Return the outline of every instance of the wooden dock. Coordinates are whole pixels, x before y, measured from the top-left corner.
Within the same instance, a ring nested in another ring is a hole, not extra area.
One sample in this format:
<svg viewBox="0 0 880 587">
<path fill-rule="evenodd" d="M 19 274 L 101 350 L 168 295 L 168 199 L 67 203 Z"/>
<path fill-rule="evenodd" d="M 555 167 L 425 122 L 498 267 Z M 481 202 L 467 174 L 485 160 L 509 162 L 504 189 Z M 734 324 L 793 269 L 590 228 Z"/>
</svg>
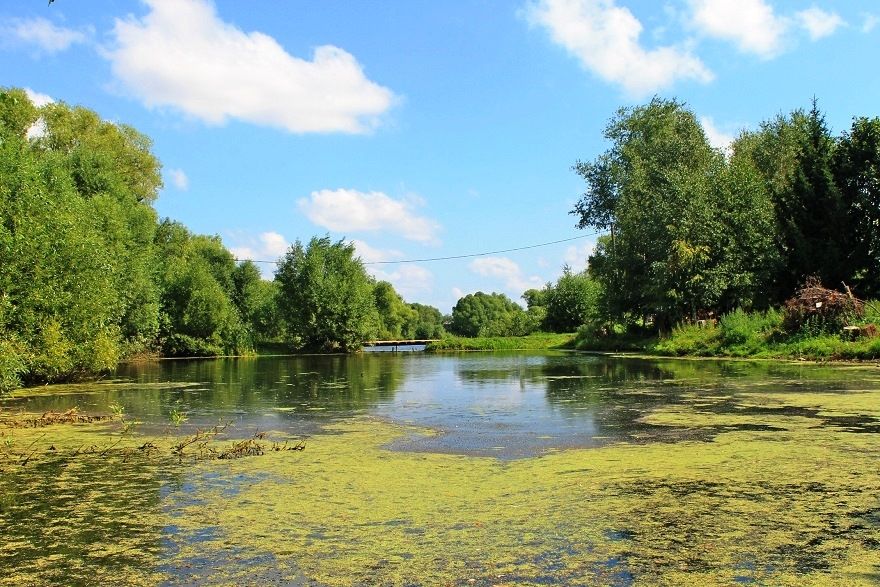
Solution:
<svg viewBox="0 0 880 587">
<path fill-rule="evenodd" d="M 397 351 L 399 347 L 404 346 L 420 345 L 438 341 L 440 339 L 407 339 L 405 340 L 378 340 L 368 341 L 364 343 L 363 347 L 394 347 L 393 350 Z"/>
</svg>

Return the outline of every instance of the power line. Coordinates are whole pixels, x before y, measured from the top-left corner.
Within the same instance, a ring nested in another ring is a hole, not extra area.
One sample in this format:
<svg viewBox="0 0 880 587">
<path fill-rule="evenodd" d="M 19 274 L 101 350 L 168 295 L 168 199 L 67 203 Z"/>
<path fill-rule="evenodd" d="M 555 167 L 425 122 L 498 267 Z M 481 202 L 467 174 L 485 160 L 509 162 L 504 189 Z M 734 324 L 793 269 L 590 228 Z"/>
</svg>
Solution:
<svg viewBox="0 0 880 587">
<path fill-rule="evenodd" d="M 599 231 L 568 238 L 541 243 L 506 249 L 440 257 L 395 260 L 363 262 L 363 265 L 393 264 L 404 263 L 420 263 L 471 258 L 489 255 L 527 250 L 557 244 L 578 240 L 598 235 Z M 275 260 L 234 259 L 237 261 L 244 261 L 248 260 L 255 263 L 266 263 L 277 264 L 281 261 Z"/>
</svg>

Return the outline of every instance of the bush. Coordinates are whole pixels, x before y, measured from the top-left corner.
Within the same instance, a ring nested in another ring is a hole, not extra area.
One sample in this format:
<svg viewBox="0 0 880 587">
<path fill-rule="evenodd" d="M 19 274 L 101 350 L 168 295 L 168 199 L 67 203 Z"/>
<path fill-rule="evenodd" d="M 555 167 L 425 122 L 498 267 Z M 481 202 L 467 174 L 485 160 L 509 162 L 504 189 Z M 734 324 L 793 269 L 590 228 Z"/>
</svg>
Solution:
<svg viewBox="0 0 880 587">
<path fill-rule="evenodd" d="M 683 324 L 674 328 L 672 333 L 668 338 L 658 341 L 655 350 L 663 354 L 709 356 L 714 356 L 720 353 L 721 341 L 721 329 L 709 324 L 703 327 L 692 324 Z"/>
<path fill-rule="evenodd" d="M 765 312 L 747 312 L 740 309 L 720 317 L 721 340 L 725 347 L 743 347 L 753 352 L 758 350 L 767 343 L 768 339 L 782 327 L 782 315 L 779 311 L 772 309 Z"/>
</svg>

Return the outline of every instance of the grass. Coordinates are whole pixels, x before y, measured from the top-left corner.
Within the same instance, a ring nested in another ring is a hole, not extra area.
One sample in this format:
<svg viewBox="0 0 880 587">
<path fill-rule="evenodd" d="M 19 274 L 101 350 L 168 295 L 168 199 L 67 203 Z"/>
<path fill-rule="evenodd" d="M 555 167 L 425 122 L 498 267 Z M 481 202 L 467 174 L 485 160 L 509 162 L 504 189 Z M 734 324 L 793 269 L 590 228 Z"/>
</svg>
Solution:
<svg viewBox="0 0 880 587">
<path fill-rule="evenodd" d="M 515 350 L 539 350 L 572 348 L 576 335 L 572 333 L 535 333 L 527 336 L 517 337 L 513 336 L 505 337 L 468 337 L 448 336 L 439 341 L 427 344 L 426 352 L 446 351 L 492 351 Z"/>
<path fill-rule="evenodd" d="M 805 332 L 787 333 L 782 327 L 782 313 L 776 310 L 761 312 L 746 312 L 738 310 L 722 317 L 717 325 L 708 324 L 702 327 L 691 324 L 679 325 L 667 336 L 628 335 L 616 333 L 609 336 L 597 337 L 584 332 L 579 333 L 574 345 L 577 350 L 611 351 L 633 351 L 663 356 L 740 357 L 779 359 L 838 360 L 874 360 L 880 358 L 880 337 L 845 340 L 838 334 L 818 332 Z M 871 310 L 862 318 L 861 323 L 873 323 L 877 313 L 871 305 Z"/>
</svg>

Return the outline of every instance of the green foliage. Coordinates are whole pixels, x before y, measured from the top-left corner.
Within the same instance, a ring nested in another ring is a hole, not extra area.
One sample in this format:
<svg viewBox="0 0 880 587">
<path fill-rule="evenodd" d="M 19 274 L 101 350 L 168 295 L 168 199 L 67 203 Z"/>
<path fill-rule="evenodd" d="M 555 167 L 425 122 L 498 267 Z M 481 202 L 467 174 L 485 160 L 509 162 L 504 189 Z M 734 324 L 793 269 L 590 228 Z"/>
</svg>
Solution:
<svg viewBox="0 0 880 587">
<path fill-rule="evenodd" d="M 720 314 L 739 308 L 758 310 L 780 305 L 807 277 L 815 275 L 828 284 L 849 283 L 862 296 L 880 293 L 880 233 L 876 230 L 880 214 L 880 119 L 856 118 L 850 131 L 834 139 L 815 101 L 808 112 L 798 110 L 763 123 L 757 131 L 741 133 L 725 155 L 710 148 L 694 114 L 681 103 L 654 98 L 648 105 L 621 109 L 604 130 L 611 147 L 594 161 L 576 163 L 575 170 L 586 182 L 586 192 L 572 211 L 581 227 L 609 231 L 599 238 L 588 271 L 605 288 L 605 318 L 618 322 L 651 322 L 658 331 L 665 331 L 686 317 L 695 320 L 705 309 Z"/>
<path fill-rule="evenodd" d="M 706 356 L 717 356 L 721 340 L 721 334 L 720 329 L 710 325 L 702 327 L 695 324 L 682 324 L 674 328 L 670 336 L 659 340 L 653 349 L 662 354 Z"/>
<path fill-rule="evenodd" d="M 238 269 L 232 256 L 223 246 L 218 237 L 194 236 L 181 224 L 166 220 L 157 229 L 157 245 L 161 255 L 162 317 L 160 337 L 163 351 L 168 356 L 200 356 L 224 354 L 241 354 L 253 348 L 250 333 L 242 319 L 235 300 L 241 304 L 245 312 L 254 312 L 250 289 L 240 275 L 241 291 L 237 290 L 234 276 L 238 270 L 244 275 L 248 269 Z"/>
<path fill-rule="evenodd" d="M 742 349 L 744 354 L 759 352 L 771 338 L 779 333 L 782 327 L 783 317 L 782 312 L 773 309 L 763 312 L 748 312 L 738 309 L 721 317 L 720 321 L 721 339 L 723 344 L 732 349 Z"/>
<path fill-rule="evenodd" d="M 854 118 L 850 131 L 841 137 L 834 152 L 834 173 L 848 217 L 849 254 L 848 265 L 851 283 L 866 297 L 880 295 L 880 232 L 877 228 L 880 223 L 880 118 Z"/>
<path fill-rule="evenodd" d="M 537 350 L 571 348 L 575 337 L 570 333 L 542 333 L 538 332 L 523 336 L 473 337 L 447 336 L 438 341 L 430 343 L 427 347 L 427 352 L 444 351 L 492 351 L 515 350 Z"/>
<path fill-rule="evenodd" d="M 413 303 L 409 306 L 415 311 L 417 316 L 416 321 L 412 326 L 410 332 L 411 338 L 418 339 L 437 339 L 445 336 L 444 317 L 440 311 L 435 307 L 417 303 Z"/>
<path fill-rule="evenodd" d="M 586 272 L 574 274 L 566 267 L 563 274 L 553 286 L 548 286 L 545 293 L 546 307 L 546 315 L 544 319 L 544 326 L 549 330 L 555 332 L 571 332 L 576 330 L 584 324 L 596 330 L 600 327 L 606 316 L 603 305 L 603 291 L 601 283 L 597 280 L 589 276 Z"/>
<path fill-rule="evenodd" d="M 354 254 L 353 244 L 344 241 L 332 242 L 329 237 L 314 237 L 305 248 L 299 240 L 290 247 L 280 263 L 275 278 L 279 289 L 278 306 L 286 324 L 288 338 L 298 348 L 331 351 L 346 351 L 357 350 L 376 333 L 377 315 L 372 280 L 366 273 L 361 262 Z"/>
<path fill-rule="evenodd" d="M 611 230 L 611 238 L 605 241 L 590 260 L 591 272 L 602 284 L 608 294 L 610 311 L 620 317 L 627 314 L 656 316 L 658 325 L 673 323 L 699 309 L 716 305 L 725 293 L 728 262 L 724 241 L 724 192 L 717 188 L 726 162 L 723 155 L 710 147 L 696 116 L 681 103 L 654 98 L 648 105 L 620 110 L 606 128 L 605 135 L 613 146 L 593 163 L 578 163 L 574 169 L 587 181 L 587 191 L 571 213 L 579 215 L 579 226 Z"/>
<path fill-rule="evenodd" d="M 378 317 L 378 330 L 377 335 L 379 339 L 390 340 L 408 338 L 413 338 L 416 324 L 419 318 L 418 312 L 405 302 L 388 281 L 380 281 L 374 287 L 373 292 L 375 305 Z"/>
<path fill-rule="evenodd" d="M 450 327 L 451 332 L 463 336 L 522 336 L 536 330 L 539 324 L 518 305 L 503 294 L 477 292 L 465 296 L 458 301 L 453 309 Z"/>
</svg>

